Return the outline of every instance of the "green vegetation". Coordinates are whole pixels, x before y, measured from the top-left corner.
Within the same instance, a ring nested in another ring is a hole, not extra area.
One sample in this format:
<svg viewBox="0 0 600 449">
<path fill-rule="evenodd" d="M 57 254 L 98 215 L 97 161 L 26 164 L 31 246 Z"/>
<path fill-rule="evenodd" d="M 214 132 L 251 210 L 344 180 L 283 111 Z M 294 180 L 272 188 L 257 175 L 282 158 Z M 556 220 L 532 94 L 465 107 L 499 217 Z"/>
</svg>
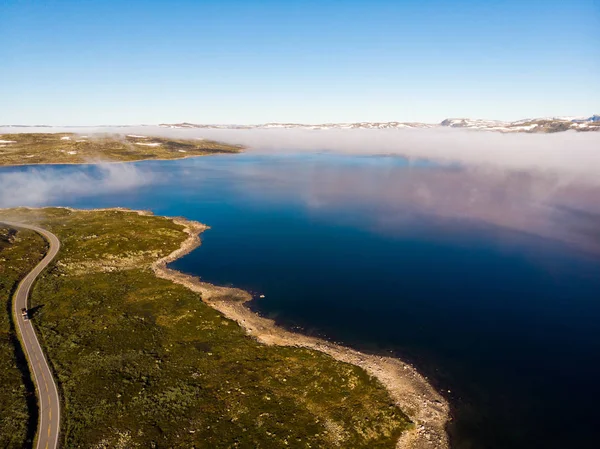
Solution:
<svg viewBox="0 0 600 449">
<path fill-rule="evenodd" d="M 410 426 L 408 419 L 392 402 L 384 387 L 360 368 L 337 361 L 320 352 L 298 348 L 265 346 L 248 337 L 239 326 L 202 302 L 199 295 L 179 285 L 156 277 L 149 267 L 151 263 L 177 249 L 187 236 L 179 225 L 168 219 L 119 211 L 70 211 L 65 209 L 15 210 L 2 212 L 8 218 L 38 223 L 55 233 L 63 243 L 58 257 L 36 284 L 32 297 L 33 306 L 40 306 L 35 321 L 59 382 L 64 401 L 62 435 L 63 447 L 126 448 L 218 448 L 222 447 L 269 448 L 296 447 L 393 448 L 401 432 Z"/>
<path fill-rule="evenodd" d="M 24 133 L 22 134 L 0 134 L 0 165 L 47 164 L 88 163 L 103 161 L 133 161 L 153 159 L 178 159 L 191 156 L 199 156 L 218 153 L 235 153 L 241 151 L 242 147 L 225 144 L 208 140 L 185 140 L 146 136 L 134 137 L 114 134 L 80 135 L 69 133 Z"/>
<path fill-rule="evenodd" d="M 19 231 L 7 228 L 0 224 L 0 299 L 1 303 L 0 320 L 0 448 L 21 448 L 25 446 L 27 440 L 34 436 L 30 433 L 35 430 L 35 416 L 31 416 L 28 406 L 35 409 L 35 398 L 33 394 L 33 388 L 27 376 L 27 365 L 22 355 L 11 317 L 11 296 L 19 282 L 43 257 L 47 244 L 38 234 L 28 230 Z"/>
</svg>

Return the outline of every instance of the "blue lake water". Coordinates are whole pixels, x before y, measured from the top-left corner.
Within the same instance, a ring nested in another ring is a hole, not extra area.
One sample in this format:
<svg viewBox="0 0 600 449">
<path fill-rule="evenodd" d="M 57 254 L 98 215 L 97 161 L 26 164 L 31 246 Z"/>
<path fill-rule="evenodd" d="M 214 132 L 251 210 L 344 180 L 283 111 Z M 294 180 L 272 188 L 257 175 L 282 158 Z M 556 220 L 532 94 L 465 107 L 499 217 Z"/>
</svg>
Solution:
<svg viewBox="0 0 600 449">
<path fill-rule="evenodd" d="M 121 206 L 198 220 L 212 227 L 203 234 L 203 246 L 172 265 L 212 283 L 232 285 L 266 296 L 251 303 L 253 310 L 277 320 L 280 324 L 370 351 L 392 353 L 415 364 L 451 402 L 454 417 L 449 429 L 454 448 L 597 448 L 600 437 L 598 402 L 600 395 L 600 257 L 557 241 L 479 221 L 422 213 L 386 194 L 382 179 L 437 169 L 424 163 L 410 163 L 400 158 L 339 156 L 324 154 L 297 156 L 255 156 L 247 154 L 161 162 L 144 162 L 133 165 L 154 182 L 124 191 L 91 191 L 48 199 L 47 203 L 87 208 Z M 101 178 L 96 167 L 37 167 L 35 177 L 67 179 L 75 172 Z M 31 173 L 27 168 L 0 169 L 0 176 Z M 353 185 L 369 180 L 359 191 L 372 189 L 371 195 L 358 194 Z"/>
</svg>

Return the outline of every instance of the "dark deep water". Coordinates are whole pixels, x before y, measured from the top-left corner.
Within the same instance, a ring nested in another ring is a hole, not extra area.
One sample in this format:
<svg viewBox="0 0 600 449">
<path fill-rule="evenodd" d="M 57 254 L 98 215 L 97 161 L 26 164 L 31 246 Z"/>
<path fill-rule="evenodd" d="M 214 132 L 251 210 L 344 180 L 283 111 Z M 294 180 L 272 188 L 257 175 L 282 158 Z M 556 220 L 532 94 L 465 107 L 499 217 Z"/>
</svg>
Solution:
<svg viewBox="0 0 600 449">
<path fill-rule="evenodd" d="M 172 265 L 179 270 L 201 276 L 206 281 L 237 286 L 267 297 L 252 302 L 252 308 L 286 325 L 370 351 L 391 352 L 415 364 L 450 401 L 455 417 L 449 428 L 453 447 L 462 449 L 479 448 L 600 448 L 600 387 L 600 257 L 531 234 L 459 220 L 439 219 L 419 214 L 408 214 L 400 220 L 382 205 L 341 194 L 337 203 L 329 188 L 325 196 L 311 183 L 293 184 L 295 167 L 303 167 L 302 175 L 336 177 L 335 173 L 365 168 L 376 173 L 401 173 L 407 162 L 397 158 L 369 158 L 322 155 L 287 157 L 244 155 L 134 164 L 161 181 L 125 192 L 89 193 L 84 197 L 52 199 L 49 203 L 89 208 L 119 206 L 152 210 L 157 214 L 186 216 L 212 226 L 203 235 L 203 246 Z M 47 176 L 66 176 L 75 169 L 95 173 L 95 168 L 39 167 Z M 0 169 L 0 177 L 7 173 L 26 173 L 28 168 Z M 430 170 L 426 164 L 418 164 L 410 170 Z M 289 176 L 269 176 L 289 170 Z"/>
</svg>

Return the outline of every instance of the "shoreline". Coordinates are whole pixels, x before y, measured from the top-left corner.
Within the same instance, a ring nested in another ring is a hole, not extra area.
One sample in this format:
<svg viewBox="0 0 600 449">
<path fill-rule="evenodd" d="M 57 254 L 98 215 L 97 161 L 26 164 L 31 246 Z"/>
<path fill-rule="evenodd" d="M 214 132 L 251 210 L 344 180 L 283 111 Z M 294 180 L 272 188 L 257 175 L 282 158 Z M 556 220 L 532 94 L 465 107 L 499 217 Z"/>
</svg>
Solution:
<svg viewBox="0 0 600 449">
<path fill-rule="evenodd" d="M 244 305 L 253 299 L 252 294 L 237 288 L 216 286 L 203 281 L 199 278 L 171 269 L 167 265 L 189 253 L 201 245 L 200 234 L 210 227 L 184 218 L 176 217 L 171 219 L 175 223 L 183 226 L 188 237 L 177 250 L 153 263 L 152 268 L 156 276 L 182 285 L 201 295 L 202 301 L 236 322 L 251 336 L 266 345 L 290 346 L 303 347 L 325 353 L 337 360 L 357 366 L 363 369 L 370 375 L 378 379 L 387 390 L 394 402 L 414 423 L 413 429 L 403 432 L 396 445 L 396 449 L 449 449 L 448 435 L 445 428 L 450 418 L 449 404 L 414 367 L 396 358 L 368 354 L 321 339 L 289 331 L 276 325 L 274 321 L 260 316 Z M 145 214 L 152 214 L 146 211 L 134 211 Z"/>
<path fill-rule="evenodd" d="M 117 164 L 133 163 L 151 161 L 172 161 L 218 155 L 233 155 L 242 153 L 245 151 L 241 150 L 236 152 L 217 152 L 204 154 L 188 155 L 177 158 L 150 158 L 134 160 L 113 161 L 102 161 L 80 162 L 50 162 L 34 163 L 12 164 L 0 165 L 0 169 L 4 168 L 19 167 L 25 167 L 29 166 L 33 167 L 42 166 L 58 166 L 62 165 L 66 166 L 79 165 L 94 165 Z"/>
<path fill-rule="evenodd" d="M 336 360 L 354 365 L 363 369 L 371 376 L 379 380 L 386 389 L 394 403 L 413 421 L 414 427 L 402 433 L 396 444 L 396 449 L 449 449 L 449 439 L 445 428 L 450 418 L 450 408 L 448 403 L 413 366 L 396 358 L 365 353 L 318 338 L 292 332 L 276 325 L 274 321 L 260 316 L 244 305 L 253 299 L 251 294 L 239 288 L 217 286 L 203 281 L 198 277 L 190 275 L 171 269 L 167 265 L 189 253 L 201 245 L 200 234 L 211 227 L 198 222 L 181 217 L 164 217 L 181 226 L 188 236 L 175 251 L 153 262 L 151 268 L 157 277 L 177 283 L 201 295 L 201 300 L 230 319 L 238 323 L 247 334 L 263 344 L 270 345 L 303 347 L 324 353 Z M 119 211 L 147 216 L 154 216 L 154 212 L 147 210 L 135 210 L 119 207 L 87 209 L 78 209 L 70 207 L 57 207 L 75 212 Z M 23 207 L 27 209 L 44 211 L 44 208 Z"/>
</svg>

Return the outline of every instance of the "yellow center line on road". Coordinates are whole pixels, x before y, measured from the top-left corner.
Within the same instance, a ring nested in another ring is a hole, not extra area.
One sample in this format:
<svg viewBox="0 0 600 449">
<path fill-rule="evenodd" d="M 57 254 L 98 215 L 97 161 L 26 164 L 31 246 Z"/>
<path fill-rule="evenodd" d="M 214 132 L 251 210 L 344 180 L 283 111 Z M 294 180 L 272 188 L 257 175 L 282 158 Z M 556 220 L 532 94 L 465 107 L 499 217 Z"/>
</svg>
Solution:
<svg viewBox="0 0 600 449">
<path fill-rule="evenodd" d="M 51 433 L 51 427 L 49 424 L 48 429 L 48 437 L 50 437 Z"/>
</svg>

